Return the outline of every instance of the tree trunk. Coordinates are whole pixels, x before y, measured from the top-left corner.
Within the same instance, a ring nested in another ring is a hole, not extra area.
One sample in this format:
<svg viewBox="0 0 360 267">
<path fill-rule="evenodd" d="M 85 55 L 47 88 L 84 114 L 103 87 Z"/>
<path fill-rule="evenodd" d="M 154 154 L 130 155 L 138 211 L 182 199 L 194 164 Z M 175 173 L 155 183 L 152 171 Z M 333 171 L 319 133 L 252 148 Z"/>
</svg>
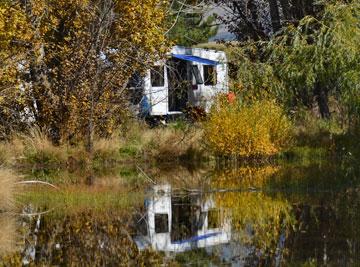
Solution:
<svg viewBox="0 0 360 267">
<path fill-rule="evenodd" d="M 267 37 L 261 24 L 258 17 L 258 7 L 254 1 L 255 0 L 249 0 L 247 3 L 245 9 L 240 3 L 236 1 L 232 1 L 233 12 L 237 18 L 238 22 L 238 29 L 235 34 L 237 35 L 239 39 L 245 37 L 249 37 L 253 40 L 257 41 L 267 39 Z"/>
<path fill-rule="evenodd" d="M 250 20 L 254 30 L 254 36 L 257 36 L 253 39 L 255 40 L 258 39 L 256 40 L 266 39 L 266 37 L 264 29 L 258 15 L 258 8 L 259 8 L 257 4 L 254 0 L 250 0 L 249 2 L 248 0 L 247 8 L 249 9 L 250 13 Z"/>
<path fill-rule="evenodd" d="M 94 130 L 93 119 L 93 114 L 91 114 L 88 122 L 88 126 L 86 134 L 85 147 L 87 154 L 85 169 L 86 177 L 86 181 L 85 179 L 86 184 L 90 186 L 94 184 L 93 164 L 93 134 Z"/>
<path fill-rule="evenodd" d="M 331 116 L 328 103 L 328 98 L 326 90 L 318 83 L 316 83 L 315 86 L 314 94 L 316 98 L 318 105 L 321 117 L 324 119 L 330 119 Z"/>
<path fill-rule="evenodd" d="M 292 10 L 293 18 L 297 20 L 298 20 L 302 19 L 305 15 L 304 12 L 304 8 L 303 1 L 301 0 L 292 0 Z"/>
<path fill-rule="evenodd" d="M 86 153 L 87 151 L 89 155 L 89 159 L 92 160 L 93 153 L 94 131 L 94 93 L 96 90 L 97 89 L 96 84 L 91 88 L 90 103 L 90 108 L 88 116 L 89 116 L 87 125 L 86 134 L 86 138 L 85 143 Z"/>
<path fill-rule="evenodd" d="M 292 22 L 292 18 L 290 10 L 290 5 L 289 0 L 280 0 L 280 4 L 282 9 L 283 16 L 286 22 L 287 23 L 288 23 Z"/>
<path fill-rule="evenodd" d="M 269 1 L 270 13 L 272 25 L 273 33 L 274 33 L 278 32 L 281 28 L 281 23 L 280 18 L 279 9 L 278 5 L 277 0 L 267 0 Z"/>
<path fill-rule="evenodd" d="M 92 118 L 89 118 L 88 129 L 87 128 L 86 139 L 86 151 L 90 154 L 92 154 L 93 150 L 93 125 Z"/>
</svg>

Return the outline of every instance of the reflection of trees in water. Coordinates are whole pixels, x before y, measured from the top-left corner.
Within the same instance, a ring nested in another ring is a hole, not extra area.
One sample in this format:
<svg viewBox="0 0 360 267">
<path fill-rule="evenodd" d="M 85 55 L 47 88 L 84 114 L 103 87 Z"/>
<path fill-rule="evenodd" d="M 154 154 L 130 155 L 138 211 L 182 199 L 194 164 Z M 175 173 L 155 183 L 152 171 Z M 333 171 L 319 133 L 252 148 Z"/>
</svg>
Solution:
<svg viewBox="0 0 360 267">
<path fill-rule="evenodd" d="M 239 231 L 241 240 L 253 245 L 259 249 L 264 253 L 275 253 L 279 242 L 280 236 L 284 230 L 289 230 L 289 227 L 294 223 L 291 211 L 291 206 L 285 199 L 276 199 L 269 197 L 262 193 L 250 192 L 244 192 L 240 193 L 228 193 L 224 194 L 218 193 L 216 197 L 218 203 L 221 207 L 225 207 L 231 209 L 232 225 L 234 229 Z"/>
<path fill-rule="evenodd" d="M 279 167 L 270 165 L 264 166 L 244 166 L 237 168 L 232 168 L 219 170 L 215 172 L 212 178 L 212 187 L 218 188 L 235 189 L 261 188 L 267 183 L 270 177 L 271 177 L 279 171 Z"/>
<path fill-rule="evenodd" d="M 266 191 L 218 194 L 217 199 L 220 206 L 232 208 L 233 225 L 237 230 L 249 229 L 248 241 L 262 250 L 275 251 L 283 229 L 287 229 L 284 252 L 282 259 L 285 264 L 290 264 L 300 265 L 304 263 L 327 264 L 334 266 L 350 266 L 358 264 L 360 260 L 359 246 L 360 240 L 360 197 L 359 176 L 350 175 L 343 167 L 335 164 L 317 164 L 288 166 L 272 171 L 271 167 L 243 168 L 218 173 L 212 182 L 213 186 L 224 188 L 239 188 L 245 190 L 250 187 L 266 189 Z"/>
<path fill-rule="evenodd" d="M 360 187 L 360 182 L 359 175 L 350 174 L 345 166 L 331 162 L 322 162 L 319 164 L 311 164 L 304 166 L 300 165 L 296 165 L 284 167 L 266 183 L 266 186 L 273 191 L 281 191 L 281 194 L 293 202 L 305 202 L 318 203 L 320 198 L 327 195 L 331 191 L 337 192 L 349 188 Z M 352 169 L 360 169 L 357 167 Z"/>
<path fill-rule="evenodd" d="M 150 176 L 154 178 L 158 184 L 164 183 L 171 184 L 174 189 L 201 189 L 208 188 L 210 183 L 209 176 L 209 166 L 186 166 L 170 164 L 168 165 L 163 164 L 155 168 L 149 169 L 145 169 L 145 172 Z"/>
<path fill-rule="evenodd" d="M 348 266 L 357 265 L 360 261 L 360 249 L 359 245 L 360 241 L 360 212 L 360 188 L 354 188 L 338 191 L 340 192 L 329 192 L 325 195 L 323 194 L 315 201 L 297 203 L 294 207 L 297 224 L 297 230 L 289 238 L 286 246 L 289 253 L 287 261 L 294 263 L 302 263 L 311 260 L 319 264 L 335 266 Z"/>
<path fill-rule="evenodd" d="M 210 251 L 205 249 L 206 248 L 202 248 L 198 249 L 192 250 L 186 252 L 177 254 L 175 257 L 176 262 L 180 264 L 180 266 L 184 265 L 192 266 L 222 266 L 225 264 L 224 263 L 221 259 L 221 251 L 217 251 L 214 249 Z"/>
<path fill-rule="evenodd" d="M 278 171 L 277 167 L 270 166 L 258 167 L 250 167 L 248 166 L 235 169 L 217 172 L 212 181 L 212 187 L 232 189 L 242 189 L 238 192 L 216 193 L 216 199 L 218 206 L 231 209 L 232 224 L 235 231 L 237 230 L 242 241 L 254 246 L 264 255 L 275 255 L 277 249 L 279 245 L 281 235 L 288 234 L 290 228 L 294 223 L 291 204 L 285 199 L 280 197 L 272 197 L 260 191 L 250 192 L 249 189 L 257 188 L 261 190 L 270 178 Z"/>
<path fill-rule="evenodd" d="M 7 214 L 14 206 L 14 199 L 13 201 L 15 183 L 16 179 L 14 175 L 8 170 L 0 169 L 0 259 L 6 255 L 13 252 L 16 248 L 16 222 L 14 217 Z"/>
<path fill-rule="evenodd" d="M 103 212 L 101 214 L 89 211 L 81 213 L 63 216 L 63 215 L 50 214 L 42 218 L 40 229 L 37 234 L 37 240 L 35 264 L 47 266 L 52 265 L 58 265 L 65 266 L 80 262 L 85 266 L 149 266 L 158 265 L 163 261 L 159 254 L 153 252 L 147 251 L 140 253 L 137 249 L 131 238 L 131 230 L 129 224 L 131 215 L 125 213 Z M 34 225 L 30 228 L 34 229 Z"/>
<path fill-rule="evenodd" d="M 240 192 L 218 192 L 213 195 L 217 207 L 232 212 L 227 215 L 232 217 L 234 243 L 241 244 L 245 241 L 252 247 L 257 249 L 250 261 L 272 265 L 279 254 L 279 249 L 287 252 L 282 254 L 282 262 L 301 264 L 312 259 L 319 264 L 328 264 L 336 266 L 356 265 L 360 260 L 359 246 L 360 240 L 360 191 L 357 180 L 350 179 L 341 171 L 324 165 L 280 168 L 272 166 L 245 167 L 214 172 L 210 179 L 206 174 L 206 170 L 198 171 L 190 171 L 185 168 L 174 171 L 162 172 L 161 176 L 170 177 L 175 187 L 186 188 L 223 189 L 240 189 Z M 166 261 L 161 254 L 147 251 L 139 252 L 132 241 L 130 236 L 134 233 L 130 212 L 115 212 L 95 211 L 85 213 L 75 212 L 70 215 L 48 214 L 41 222 L 40 230 L 37 234 L 36 263 L 40 265 L 68 265 L 73 262 L 84 262 L 84 265 L 122 265 L 126 266 L 159 265 Z M 0 213 L 0 262 L 21 265 L 21 252 L 12 252 L 16 247 L 17 219 Z M 217 262 L 220 253 L 215 253 L 203 250 L 185 253 L 175 258 L 181 264 L 192 260 L 198 262 Z M 285 236 L 285 247 L 279 245 Z M 151 177 L 158 177 L 157 175 L 150 173 Z M 0 192 L 0 202 L 4 199 Z M 321 192 L 312 192 L 318 188 Z M 266 260 L 259 259 L 259 255 Z M 30 229 L 35 229 L 34 224 Z"/>
</svg>

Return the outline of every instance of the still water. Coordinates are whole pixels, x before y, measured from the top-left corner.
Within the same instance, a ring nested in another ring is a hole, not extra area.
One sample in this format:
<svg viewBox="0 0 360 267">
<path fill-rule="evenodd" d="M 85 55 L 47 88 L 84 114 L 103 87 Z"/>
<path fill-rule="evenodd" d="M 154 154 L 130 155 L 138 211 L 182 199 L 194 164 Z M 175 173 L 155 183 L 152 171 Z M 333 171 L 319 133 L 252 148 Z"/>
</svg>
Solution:
<svg viewBox="0 0 360 267">
<path fill-rule="evenodd" d="M 0 266 L 47 266 L 51 265 L 70 266 L 360 266 L 360 181 L 357 168 L 322 163 L 312 164 L 285 164 L 278 166 L 245 166 L 224 169 L 175 171 L 167 170 L 151 177 L 141 184 L 131 182 L 128 192 L 117 191 L 116 187 L 121 187 L 124 183 L 115 183 L 107 187 L 94 184 L 85 201 L 78 199 L 85 208 L 76 209 L 76 202 L 52 202 L 57 192 L 41 189 L 46 201 L 22 200 L 23 213 L 48 212 L 27 216 L 0 214 Z M 114 195 L 126 198 L 125 202 L 119 201 Z M 123 204 L 114 205 L 116 201 Z M 106 197 L 100 199 L 97 195 Z"/>
</svg>

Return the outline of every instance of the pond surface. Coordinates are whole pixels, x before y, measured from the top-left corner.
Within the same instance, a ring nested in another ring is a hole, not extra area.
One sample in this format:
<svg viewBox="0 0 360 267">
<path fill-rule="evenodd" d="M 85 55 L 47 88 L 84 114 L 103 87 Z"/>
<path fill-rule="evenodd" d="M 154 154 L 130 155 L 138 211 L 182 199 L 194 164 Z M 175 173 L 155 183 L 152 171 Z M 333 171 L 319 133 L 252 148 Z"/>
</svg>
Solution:
<svg viewBox="0 0 360 267">
<path fill-rule="evenodd" d="M 302 163 L 262 166 L 242 166 L 235 168 L 190 170 L 174 168 L 152 173 L 140 183 L 134 182 L 134 178 L 124 178 L 124 172 L 112 179 L 96 178 L 92 186 L 74 185 L 65 189 L 67 193 L 41 188 L 24 196 L 21 201 L 25 207 L 22 213 L 48 212 L 31 216 L 0 215 L 0 266 L 38 265 L 87 266 L 360 266 L 360 180 L 358 168 L 328 163 L 306 164 Z"/>
</svg>

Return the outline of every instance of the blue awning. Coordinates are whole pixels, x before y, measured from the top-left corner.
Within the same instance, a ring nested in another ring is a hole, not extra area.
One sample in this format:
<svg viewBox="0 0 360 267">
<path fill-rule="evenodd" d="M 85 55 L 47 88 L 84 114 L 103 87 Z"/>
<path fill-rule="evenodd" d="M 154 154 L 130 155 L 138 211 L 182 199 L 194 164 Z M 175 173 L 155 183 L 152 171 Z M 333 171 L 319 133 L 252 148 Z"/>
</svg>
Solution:
<svg viewBox="0 0 360 267">
<path fill-rule="evenodd" d="M 221 63 L 219 63 L 219 62 L 203 58 L 191 55 L 176 54 L 172 54 L 172 57 L 175 58 L 188 61 L 200 63 L 202 64 L 215 66 Z"/>
</svg>

